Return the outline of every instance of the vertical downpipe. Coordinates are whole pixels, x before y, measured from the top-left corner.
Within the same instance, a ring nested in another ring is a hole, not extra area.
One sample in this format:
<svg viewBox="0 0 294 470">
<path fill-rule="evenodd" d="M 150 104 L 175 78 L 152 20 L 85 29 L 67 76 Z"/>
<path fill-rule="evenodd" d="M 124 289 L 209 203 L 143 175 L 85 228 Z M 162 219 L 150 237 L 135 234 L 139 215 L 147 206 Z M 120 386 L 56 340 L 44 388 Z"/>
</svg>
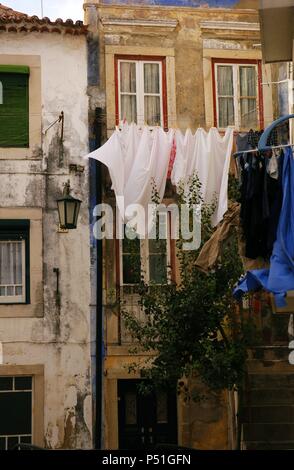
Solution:
<svg viewBox="0 0 294 470">
<path fill-rule="evenodd" d="M 104 356 L 103 333 L 102 278 L 103 280 L 102 244 L 102 240 L 96 240 L 93 233 L 93 228 L 96 221 L 93 216 L 93 210 L 96 205 L 101 203 L 102 197 L 101 164 L 93 159 L 89 159 L 90 185 L 90 227 L 91 233 L 90 237 L 91 243 L 91 290 L 92 294 L 91 323 L 91 371 L 93 402 L 94 434 L 94 445 L 96 449 L 101 449 L 103 445 L 103 364 Z M 103 124 L 102 119 L 103 113 L 102 108 L 94 108 L 95 97 L 91 94 L 99 89 L 101 80 L 100 73 L 100 62 L 99 35 L 97 30 L 98 16 L 96 5 L 88 4 L 85 9 L 85 22 L 88 26 L 89 31 L 87 39 L 88 85 L 89 102 L 90 106 L 89 111 L 89 119 L 90 123 L 89 132 L 89 147 L 91 152 L 98 148 L 102 145 L 102 128 Z"/>
<path fill-rule="evenodd" d="M 97 268 L 96 273 L 97 277 L 96 296 L 96 368 L 96 429 L 95 446 L 98 450 L 102 448 L 102 428 L 103 422 L 102 418 L 103 408 L 103 368 L 104 352 L 103 323 L 103 242 L 104 241 L 96 239 L 96 250 Z M 102 118 L 103 112 L 102 108 L 96 108 L 95 113 L 95 125 L 94 129 L 96 148 L 99 148 L 102 144 Z M 102 186 L 101 163 L 95 160 L 96 168 L 96 203 L 97 205 L 102 203 Z"/>
</svg>

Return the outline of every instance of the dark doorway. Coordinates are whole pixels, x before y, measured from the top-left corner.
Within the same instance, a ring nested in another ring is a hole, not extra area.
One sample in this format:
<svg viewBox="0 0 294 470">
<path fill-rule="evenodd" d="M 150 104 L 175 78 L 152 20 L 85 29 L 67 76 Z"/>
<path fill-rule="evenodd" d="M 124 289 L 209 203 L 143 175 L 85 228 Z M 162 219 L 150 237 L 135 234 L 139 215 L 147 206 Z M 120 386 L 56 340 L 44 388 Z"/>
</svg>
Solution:
<svg viewBox="0 0 294 470">
<path fill-rule="evenodd" d="M 118 409 L 119 431 L 119 449 L 143 449 L 153 447 L 160 444 L 177 444 L 177 401 L 175 391 L 159 391 L 144 395 L 138 390 L 139 380 L 118 380 Z"/>
</svg>

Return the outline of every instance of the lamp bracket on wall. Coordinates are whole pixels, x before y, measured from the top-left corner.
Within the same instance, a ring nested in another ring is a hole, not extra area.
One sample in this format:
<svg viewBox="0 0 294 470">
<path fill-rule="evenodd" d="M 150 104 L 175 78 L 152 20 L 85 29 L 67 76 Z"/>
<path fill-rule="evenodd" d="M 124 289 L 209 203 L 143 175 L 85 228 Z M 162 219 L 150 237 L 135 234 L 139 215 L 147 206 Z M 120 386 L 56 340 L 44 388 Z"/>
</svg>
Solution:
<svg viewBox="0 0 294 470">
<path fill-rule="evenodd" d="M 46 134 L 55 124 L 60 123 L 61 123 L 61 138 L 60 136 L 61 142 L 63 142 L 64 132 L 64 113 L 62 110 L 58 118 L 47 127 L 44 132 L 45 136 Z"/>
</svg>

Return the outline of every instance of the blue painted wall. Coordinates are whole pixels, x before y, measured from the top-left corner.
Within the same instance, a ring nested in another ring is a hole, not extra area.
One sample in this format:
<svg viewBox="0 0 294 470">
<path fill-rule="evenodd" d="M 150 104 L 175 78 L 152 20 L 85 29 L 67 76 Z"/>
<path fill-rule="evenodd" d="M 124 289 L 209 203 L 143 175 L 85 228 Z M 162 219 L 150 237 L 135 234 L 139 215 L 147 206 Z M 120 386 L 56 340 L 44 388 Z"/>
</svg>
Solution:
<svg viewBox="0 0 294 470">
<path fill-rule="evenodd" d="M 241 0 L 102 0 L 102 3 L 107 4 L 118 4 L 141 5 L 152 5 L 175 6 L 200 7 L 212 7 L 216 8 L 219 7 L 221 8 L 226 7 L 231 8 L 238 4 Z"/>
</svg>

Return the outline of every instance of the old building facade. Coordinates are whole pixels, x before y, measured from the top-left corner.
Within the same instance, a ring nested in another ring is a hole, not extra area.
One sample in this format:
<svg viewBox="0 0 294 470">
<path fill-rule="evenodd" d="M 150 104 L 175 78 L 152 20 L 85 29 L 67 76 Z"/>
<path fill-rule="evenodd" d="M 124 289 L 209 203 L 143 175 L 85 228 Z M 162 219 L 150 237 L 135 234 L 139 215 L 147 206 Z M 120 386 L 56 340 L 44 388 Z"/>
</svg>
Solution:
<svg viewBox="0 0 294 470">
<path fill-rule="evenodd" d="M 290 88 L 292 69 L 288 63 L 265 65 L 262 61 L 257 0 L 193 1 L 177 0 L 93 0 L 84 2 L 85 24 L 29 17 L 0 5 L 0 258 L 0 415 L 0 449 L 10 448 L 17 443 L 30 443 L 51 448 L 90 448 L 94 446 L 112 449 L 150 446 L 160 442 L 202 449 L 233 449 L 236 445 L 236 402 L 231 394 L 212 394 L 206 402 L 186 404 L 175 392 L 159 393 L 151 398 L 141 396 L 135 387 L 144 377 L 127 369 L 131 362 L 144 360 L 147 356 L 130 354 L 132 341 L 125 327 L 118 299 L 122 296 L 128 309 L 143 319 L 127 268 L 129 254 L 121 241 L 113 240 L 101 243 L 93 237 L 94 207 L 102 200 L 116 206 L 108 172 L 95 163 L 82 161 L 82 156 L 102 145 L 121 120 L 185 129 L 235 126 L 236 132 L 263 128 L 278 116 L 291 110 L 293 99 Z M 169 269 L 174 279 L 178 278 L 174 242 L 167 241 L 164 253 L 153 252 L 145 241 L 137 253 L 148 279 L 167 275 Z M 83 201 L 77 228 L 66 232 L 58 228 L 57 202 L 68 179 L 74 196 Z M 250 366 L 254 376 L 265 371 L 254 359 Z M 158 273 L 154 267 L 163 260 L 167 268 L 165 273 Z M 164 201 L 173 200 L 174 193 L 170 186 Z"/>
<path fill-rule="evenodd" d="M 102 141 L 107 139 L 121 120 L 126 119 L 136 123 L 195 130 L 199 127 L 209 128 L 215 126 L 221 129 L 232 124 L 237 132 L 263 128 L 271 122 L 278 111 L 273 104 L 272 68 L 262 62 L 257 1 L 202 2 L 166 1 L 94 1 L 84 3 L 85 21 L 89 28 L 91 38 L 88 44 L 89 73 L 93 80 L 89 87 L 90 105 L 90 119 L 94 120 L 95 109 L 99 109 L 99 119 Z M 130 446 L 133 432 L 137 437 L 138 445 L 149 445 L 157 441 L 160 432 L 162 441 L 203 449 L 232 449 L 236 445 L 234 400 L 228 396 L 212 396 L 207 403 L 186 405 L 174 394 L 155 397 L 155 413 L 153 421 L 139 411 L 149 405 L 136 394 L 136 385 L 141 378 L 139 374 L 130 374 L 127 366 L 135 360 L 130 351 L 131 340 L 124 326 L 117 300 L 118 292 L 123 293 L 129 309 L 137 315 L 141 315 L 128 280 L 124 278 L 124 265 L 127 261 L 127 254 L 119 243 L 106 242 L 103 247 L 103 328 L 103 418 L 102 427 L 105 448 L 117 448 Z M 174 249 L 171 242 L 167 247 L 166 259 L 177 277 Z M 109 176 L 104 171 L 104 200 L 114 204 L 109 187 Z M 141 263 L 151 272 L 149 250 L 141 246 Z M 156 78 L 153 87 L 149 88 L 152 72 Z M 230 118 L 226 112 L 231 107 Z M 137 357 L 138 362 L 145 358 Z"/>
<path fill-rule="evenodd" d="M 82 22 L 62 21 L 51 22 L 48 18 L 29 17 L 0 4 L 0 180 L 0 339 L 1 343 L 0 392 L 1 423 L 0 428 L 0 449 L 7 449 L 18 443 L 29 443 L 50 448 L 92 448 L 92 434 L 91 358 L 90 343 L 90 239 L 88 206 L 87 202 L 89 191 L 87 170 L 81 167 L 81 158 L 88 150 L 88 114 L 86 30 Z M 62 196 L 63 185 L 69 179 L 73 195 L 83 201 L 76 231 L 60 232 L 56 200 Z"/>
</svg>

